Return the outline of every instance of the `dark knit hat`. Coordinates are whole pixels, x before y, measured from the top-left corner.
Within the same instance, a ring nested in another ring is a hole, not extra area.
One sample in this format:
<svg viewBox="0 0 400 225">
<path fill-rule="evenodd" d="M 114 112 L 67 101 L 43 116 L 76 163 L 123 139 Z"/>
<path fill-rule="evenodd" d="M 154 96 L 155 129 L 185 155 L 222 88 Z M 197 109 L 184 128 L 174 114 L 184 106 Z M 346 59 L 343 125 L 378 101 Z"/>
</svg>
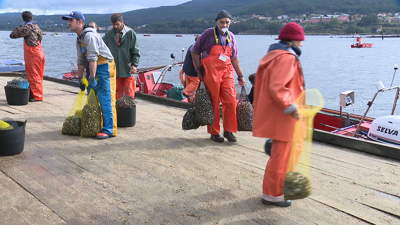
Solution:
<svg viewBox="0 0 400 225">
<path fill-rule="evenodd" d="M 289 22 L 291 23 L 287 23 L 281 30 L 278 39 L 283 40 L 281 39 L 285 40 L 304 41 L 305 39 L 305 34 L 303 28 L 298 24 L 294 22 Z"/>
<path fill-rule="evenodd" d="M 223 10 L 219 11 L 215 20 L 216 21 L 223 18 L 227 18 L 232 19 L 232 15 L 227 11 L 226 10 Z"/>
</svg>

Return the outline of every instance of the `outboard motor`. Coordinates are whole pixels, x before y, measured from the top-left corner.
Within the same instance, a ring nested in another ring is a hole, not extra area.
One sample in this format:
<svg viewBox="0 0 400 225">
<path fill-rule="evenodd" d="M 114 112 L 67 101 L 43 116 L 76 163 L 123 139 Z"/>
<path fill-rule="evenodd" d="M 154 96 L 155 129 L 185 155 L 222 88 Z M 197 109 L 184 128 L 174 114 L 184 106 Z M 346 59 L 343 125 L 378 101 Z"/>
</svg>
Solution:
<svg viewBox="0 0 400 225">
<path fill-rule="evenodd" d="M 400 145 L 400 116 L 394 115 L 388 115 L 390 116 L 386 116 L 375 119 L 372 123 L 369 130 L 368 135 L 370 139 L 384 143 Z"/>
</svg>

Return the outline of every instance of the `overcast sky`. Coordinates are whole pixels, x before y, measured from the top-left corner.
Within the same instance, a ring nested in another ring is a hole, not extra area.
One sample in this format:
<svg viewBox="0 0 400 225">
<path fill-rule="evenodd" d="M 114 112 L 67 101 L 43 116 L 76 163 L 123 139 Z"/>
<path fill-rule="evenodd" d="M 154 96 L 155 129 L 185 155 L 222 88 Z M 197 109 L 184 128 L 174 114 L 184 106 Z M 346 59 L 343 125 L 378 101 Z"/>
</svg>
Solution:
<svg viewBox="0 0 400 225">
<path fill-rule="evenodd" d="M 124 12 L 138 9 L 165 6 L 172 6 L 184 3 L 191 0 L 0 0 L 0 13 L 30 11 L 35 15 L 66 14 L 74 10 L 80 11 L 85 14 L 94 13 L 102 14 L 107 13 Z"/>
</svg>

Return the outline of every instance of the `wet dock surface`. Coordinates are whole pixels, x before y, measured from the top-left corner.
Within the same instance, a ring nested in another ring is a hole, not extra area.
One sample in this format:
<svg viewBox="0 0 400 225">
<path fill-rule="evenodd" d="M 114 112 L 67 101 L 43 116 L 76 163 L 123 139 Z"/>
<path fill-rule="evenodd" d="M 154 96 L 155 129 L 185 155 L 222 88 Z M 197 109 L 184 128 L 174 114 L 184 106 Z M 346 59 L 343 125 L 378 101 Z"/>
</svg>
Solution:
<svg viewBox="0 0 400 225">
<path fill-rule="evenodd" d="M 9 118 L 20 121 L 27 120 L 24 152 L 14 156 L 0 157 L 0 224 L 177 224 L 370 224 L 400 224 L 400 161 L 376 156 L 365 153 L 314 142 L 311 157 L 311 168 L 313 193 L 309 198 L 293 201 L 292 207 L 280 208 L 261 204 L 262 181 L 265 167 L 268 158 L 263 151 L 264 139 L 252 137 L 251 132 L 237 132 L 238 143 L 216 143 L 211 140 L 204 127 L 191 131 L 182 131 L 181 126 L 182 117 L 187 110 L 156 104 L 139 98 L 135 99 L 137 107 L 136 126 L 127 128 L 119 128 L 117 137 L 104 140 L 74 136 L 62 135 L 61 128 L 78 92 L 78 88 L 45 80 L 44 85 L 44 101 L 21 106 L 8 105 L 3 91 L 0 92 L 0 119 Z M 13 77 L 0 76 L 0 86 L 5 86 Z"/>
</svg>

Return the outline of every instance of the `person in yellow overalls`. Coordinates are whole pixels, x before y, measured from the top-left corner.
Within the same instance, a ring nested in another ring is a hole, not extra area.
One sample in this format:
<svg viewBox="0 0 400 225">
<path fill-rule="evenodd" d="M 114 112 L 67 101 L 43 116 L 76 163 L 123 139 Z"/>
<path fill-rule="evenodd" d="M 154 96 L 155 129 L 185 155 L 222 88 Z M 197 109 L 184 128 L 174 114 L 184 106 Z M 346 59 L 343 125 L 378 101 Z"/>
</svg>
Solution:
<svg viewBox="0 0 400 225">
<path fill-rule="evenodd" d="M 71 31 L 75 31 L 78 35 L 76 45 L 78 58 L 77 62 L 78 66 L 78 72 L 80 87 L 83 91 L 85 87 L 80 80 L 83 76 L 83 73 L 88 61 L 90 73 L 88 92 L 92 87 L 95 91 L 99 101 L 102 113 L 103 124 L 102 131 L 96 135 L 96 138 L 103 139 L 116 136 L 117 134 L 116 107 L 115 109 L 116 75 L 116 69 L 112 54 L 102 39 L 100 35 L 98 35 L 94 28 L 84 24 L 85 18 L 81 12 L 77 11 L 72 11 L 70 14 L 62 17 L 63 20 L 67 20 Z"/>
<path fill-rule="evenodd" d="M 211 135 L 211 139 L 216 142 L 224 142 L 225 137 L 230 142 L 237 142 L 237 138 L 232 134 L 237 132 L 236 109 L 236 97 L 235 80 L 233 70 L 235 70 L 238 76 L 239 85 L 244 86 L 245 82 L 238 58 L 239 54 L 235 37 L 233 33 L 229 31 L 232 16 L 227 10 L 221 10 L 217 15 L 216 20 L 216 27 L 209 28 L 203 32 L 199 38 L 191 48 L 193 62 L 198 72 L 199 77 L 204 83 L 210 95 L 213 107 L 214 115 L 214 123 L 208 127 L 208 131 Z M 220 134 L 220 120 L 219 105 L 221 101 L 223 108 L 223 125 L 224 131 L 223 138 Z M 201 65 L 200 63 L 201 56 Z"/>
</svg>

